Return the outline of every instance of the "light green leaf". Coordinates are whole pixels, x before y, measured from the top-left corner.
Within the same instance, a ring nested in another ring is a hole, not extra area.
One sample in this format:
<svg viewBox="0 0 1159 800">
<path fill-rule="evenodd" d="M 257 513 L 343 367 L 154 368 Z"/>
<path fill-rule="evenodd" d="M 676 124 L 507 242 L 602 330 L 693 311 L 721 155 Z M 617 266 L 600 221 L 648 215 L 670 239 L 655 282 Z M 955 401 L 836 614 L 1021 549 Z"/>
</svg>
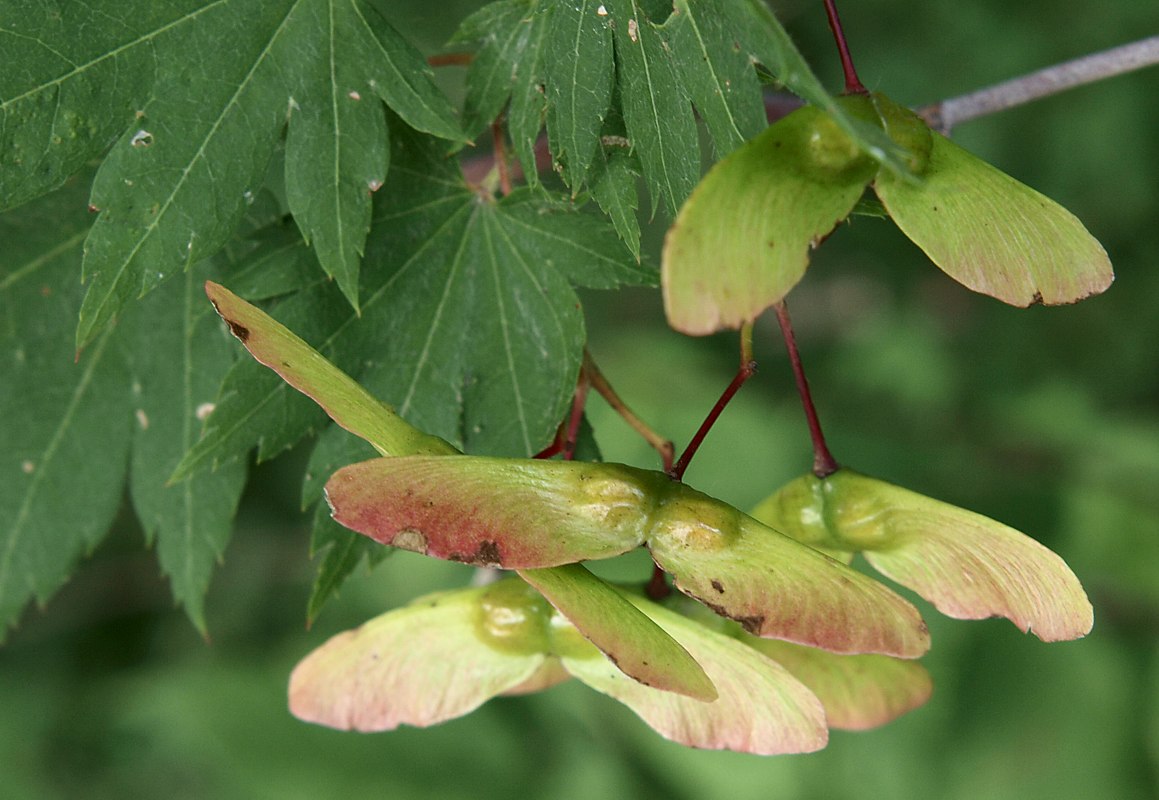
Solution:
<svg viewBox="0 0 1159 800">
<path fill-rule="evenodd" d="M 80 182 L 0 219 L 0 240 L 6 243 L 0 259 L 0 389 L 0 576 L 0 639 L 31 598 L 43 604 L 66 579 L 76 562 L 103 537 L 121 502 L 130 438 L 130 414 L 126 401 L 130 381 L 121 351 L 112 332 L 102 335 L 77 360 L 69 323 L 80 304 L 80 287 L 76 280 L 83 238 L 90 220 L 84 210 L 84 186 Z"/>
<path fill-rule="evenodd" d="M 707 702 L 717 699 L 717 692 L 703 670 L 684 648 L 617 591 L 577 563 L 550 569 L 520 570 L 520 576 L 540 592 L 590 641 L 594 644 L 625 674 L 645 685 Z"/>
<path fill-rule="evenodd" d="M 845 653 L 875 652 L 914 658 L 928 650 L 928 633 L 916 609 L 887 588 L 816 551 L 766 527 L 732 507 L 658 473 L 620 465 L 473 457 L 450 459 L 417 456 L 364 462 L 340 469 L 327 483 L 326 492 L 335 520 L 378 541 L 444 559 L 517 569 L 546 567 L 615 556 L 646 542 L 657 564 L 672 575 L 678 588 L 759 635 L 786 639 Z"/>
<path fill-rule="evenodd" d="M 1058 204 L 974 156 L 941 135 L 935 134 L 929 160 L 920 184 L 913 184 L 886 172 L 878 176 L 874 188 L 894 221 L 944 272 L 966 287 L 1016 306 L 1071 303 L 1106 290 L 1114 278 L 1106 252 L 1076 217 Z"/>
<path fill-rule="evenodd" d="M 915 591 L 948 616 L 960 619 L 980 619 L 995 616 L 1007 617 L 1024 632 L 1032 632 L 1045 642 L 1082 638 L 1093 626 L 1093 610 L 1077 578 L 1061 558 L 1026 535 L 991 519 L 843 468 L 823 480 L 808 474 L 792 482 L 761 505 L 787 521 L 782 527 L 788 534 L 801 533 L 828 546 L 863 552 L 869 563 L 886 576 Z M 816 520 L 812 525 L 792 525 L 792 519 Z"/>
<path fill-rule="evenodd" d="M 784 641 L 758 638 L 741 633 L 740 640 L 783 666 L 820 699 L 830 728 L 849 730 L 866 730 L 883 725 L 924 704 L 932 695 L 933 685 L 929 673 L 918 662 L 874 654 L 854 655 L 841 655 Z"/>
<path fill-rule="evenodd" d="M 618 86 L 628 135 L 634 152 L 640 160 L 652 197 L 654 212 L 662 198 L 670 213 L 675 214 L 694 187 L 700 172 L 699 141 L 691 104 L 685 93 L 669 52 L 656 27 L 647 18 L 637 0 L 606 0 L 614 31 Z"/>
<path fill-rule="evenodd" d="M 723 157 L 768 126 L 758 78 L 751 59 L 728 24 L 728 6 L 733 5 L 733 0 L 676 0 L 676 11 L 661 29 L 671 45 L 670 53 L 684 86 L 710 131 L 718 157 Z"/>
<path fill-rule="evenodd" d="M 149 540 L 156 542 L 157 557 L 170 582 L 175 599 L 184 606 L 192 622 L 204 636 L 207 632 L 202 603 L 215 565 L 219 560 L 232 530 L 232 522 L 245 481 L 246 467 L 239 462 L 214 473 L 203 473 L 178 486 L 167 486 L 166 479 L 188 448 L 198 439 L 203 419 L 210 413 L 220 381 L 234 360 L 234 350 L 203 298 L 202 281 L 213 265 L 206 261 L 133 307 L 123 322 L 124 335 L 131 347 L 132 393 L 128 395 L 135 419 L 130 487 L 133 504 Z"/>
<path fill-rule="evenodd" d="M 852 211 L 877 166 L 862 155 L 859 146 L 838 129 L 832 117 L 812 107 L 804 107 L 790 114 L 716 164 L 688 200 L 667 235 L 663 251 L 662 278 L 665 307 L 670 326 L 689 335 L 703 335 L 727 328 L 739 328 L 782 299 L 804 275 L 811 249 Z"/>
<path fill-rule="evenodd" d="M 816 697 L 784 668 L 734 639 L 638 597 L 625 594 L 626 598 L 683 646 L 702 667 L 717 688 L 719 698 L 708 704 L 676 693 L 659 691 L 630 680 L 608 660 L 562 656 L 565 668 L 579 680 L 627 705 L 662 736 L 682 744 L 703 749 L 725 749 L 764 755 L 815 751 L 824 747 L 828 738 L 824 712 Z"/>
<path fill-rule="evenodd" d="M 577 193 L 599 144 L 599 130 L 611 103 L 613 79 L 613 46 L 606 7 L 598 0 L 554 2 L 543 63 L 551 112 L 547 119 L 549 134 L 555 145 L 552 149 L 565 181 Z"/>
<path fill-rule="evenodd" d="M 530 599 L 520 602 L 504 596 L 486 606 L 487 597 L 497 597 L 495 586 L 427 596 L 374 619 L 359 628 L 336 635 L 298 664 L 290 677 L 289 702 L 291 712 L 300 719 L 344 730 L 386 731 L 403 724 L 424 727 L 469 713 L 488 699 L 529 680 L 548 658 L 543 624 L 551 609 L 541 598 L 542 610 Z M 513 623 L 500 612 L 514 608 L 525 615 Z"/>
</svg>

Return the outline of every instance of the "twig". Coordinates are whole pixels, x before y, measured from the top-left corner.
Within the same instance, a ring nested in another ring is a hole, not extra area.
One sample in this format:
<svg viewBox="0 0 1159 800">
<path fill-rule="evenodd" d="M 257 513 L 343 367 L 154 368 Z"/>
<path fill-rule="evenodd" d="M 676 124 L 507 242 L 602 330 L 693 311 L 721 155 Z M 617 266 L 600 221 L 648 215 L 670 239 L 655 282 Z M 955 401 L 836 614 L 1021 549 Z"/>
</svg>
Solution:
<svg viewBox="0 0 1159 800">
<path fill-rule="evenodd" d="M 586 347 L 583 354 L 583 370 L 592 387 L 599 393 L 614 411 L 654 449 L 658 452 L 661 458 L 664 471 L 669 471 L 672 467 L 674 455 L 674 444 L 654 431 L 630 409 L 615 391 L 600 370 Z"/>
<path fill-rule="evenodd" d="M 1042 69 L 983 89 L 926 106 L 917 110 L 931 125 L 948 134 L 953 127 L 964 122 L 1014 107 L 1082 85 L 1126 73 L 1159 63 L 1159 35 L 1158 35 Z"/>
</svg>

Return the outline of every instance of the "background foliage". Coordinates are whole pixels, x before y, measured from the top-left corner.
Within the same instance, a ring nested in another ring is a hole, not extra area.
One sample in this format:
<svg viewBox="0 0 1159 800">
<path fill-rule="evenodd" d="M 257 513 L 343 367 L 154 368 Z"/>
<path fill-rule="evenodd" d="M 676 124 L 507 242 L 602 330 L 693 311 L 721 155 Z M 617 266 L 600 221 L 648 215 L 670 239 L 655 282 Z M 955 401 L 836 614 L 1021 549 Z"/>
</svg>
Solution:
<svg viewBox="0 0 1159 800">
<path fill-rule="evenodd" d="M 0 767 L 13 796 L 318 797 L 348 791 L 422 797 L 540 796 L 787 797 L 1149 797 L 1159 790 L 1159 499 L 1159 315 L 1155 315 L 1159 156 L 1153 108 L 1159 77 L 1154 70 L 1072 92 L 961 127 L 957 141 L 1073 210 L 1107 246 L 1118 276 L 1108 294 L 1069 308 L 1020 311 L 971 294 L 944 278 L 890 225 L 859 217 L 818 252 L 808 278 L 791 297 L 795 324 L 836 457 L 861 470 L 1001 519 L 1034 535 L 1066 558 L 1090 591 L 1097 613 L 1095 632 L 1083 642 L 1046 647 L 1002 622 L 951 625 L 928 613 L 936 645 L 927 661 L 937 686 L 931 704 L 875 733 L 835 734 L 827 751 L 808 757 L 769 759 L 686 751 L 659 739 L 619 706 L 572 683 L 537 697 L 501 700 L 441 728 L 362 737 L 304 726 L 285 711 L 284 684 L 292 663 L 327 636 L 426 590 L 462 581 L 463 569 L 402 553 L 351 583 L 306 634 L 301 623 L 311 580 L 307 523 L 297 511 L 303 447 L 252 471 L 236 533 L 207 595 L 205 617 L 213 642 L 208 648 L 178 610 L 132 515 L 123 511 L 113 534 L 42 614 L 29 614 L 0 654 Z M 863 79 L 904 103 L 921 104 L 1145 34 L 1156 28 L 1155 10 L 1124 0 L 1099 5 L 1049 3 L 913 4 L 881 1 L 842 8 Z M 731 374 L 735 358 L 732 338 L 690 341 L 665 329 L 654 290 L 583 295 L 591 348 L 620 392 L 656 427 L 679 442 L 686 440 Z M 689 472 L 692 485 L 744 507 L 803 470 L 811 457 L 785 360 L 769 327 L 756 334 L 762 371 L 729 409 Z M 475 3 L 447 3 L 433 16 L 427 3 L 394 2 L 383 12 L 423 52 L 436 50 Z M 783 20 L 829 87 L 839 87 L 839 71 L 819 5 L 802 0 L 778 4 Z M 654 457 L 595 400 L 590 414 L 606 458 L 650 466 Z M 45 219 L 31 233 L 65 239 L 73 233 Z M 437 77 L 454 97 L 463 75 L 452 68 Z M 659 231 L 648 229 L 643 248 L 655 253 Z M 102 450 L 90 456 L 105 464 L 116 455 Z"/>
</svg>

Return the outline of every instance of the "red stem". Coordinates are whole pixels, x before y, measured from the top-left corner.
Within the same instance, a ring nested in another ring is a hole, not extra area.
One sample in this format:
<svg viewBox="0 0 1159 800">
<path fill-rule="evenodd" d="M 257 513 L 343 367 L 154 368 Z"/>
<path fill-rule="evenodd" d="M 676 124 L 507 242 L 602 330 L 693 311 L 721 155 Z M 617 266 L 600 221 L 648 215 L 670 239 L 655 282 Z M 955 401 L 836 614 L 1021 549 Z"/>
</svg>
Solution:
<svg viewBox="0 0 1159 800">
<path fill-rule="evenodd" d="M 708 414 L 698 430 L 692 438 L 676 463 L 668 473 L 675 480 L 681 480 L 690 462 L 715 422 L 732 398 L 740 388 L 756 371 L 757 365 L 755 361 L 750 361 L 741 364 L 736 374 Z"/>
<path fill-rule="evenodd" d="M 819 479 L 835 473 L 840 467 L 830 452 L 826 443 L 804 371 L 787 307 L 783 301 L 775 306 L 776 315 L 788 352 L 794 374 L 799 395 L 802 401 L 814 449 L 814 461 L 813 472 Z"/>
<path fill-rule="evenodd" d="M 845 94 L 868 94 L 867 90 L 861 82 L 854 66 L 852 58 L 834 0 L 824 0 L 828 21 L 836 42 L 842 64 L 845 80 Z"/>
</svg>

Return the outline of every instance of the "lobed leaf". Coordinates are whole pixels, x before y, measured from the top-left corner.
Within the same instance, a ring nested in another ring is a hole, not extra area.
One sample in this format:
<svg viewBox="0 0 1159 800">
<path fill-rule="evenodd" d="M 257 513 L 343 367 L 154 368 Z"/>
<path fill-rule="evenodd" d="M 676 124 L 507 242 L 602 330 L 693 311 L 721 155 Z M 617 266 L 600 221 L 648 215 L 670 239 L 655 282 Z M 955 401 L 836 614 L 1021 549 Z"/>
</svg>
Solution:
<svg viewBox="0 0 1159 800">
<path fill-rule="evenodd" d="M 511 95 L 516 70 L 523 56 L 523 49 L 527 43 L 525 19 L 530 9 L 527 0 L 500 0 L 487 4 L 464 20 L 451 40 L 451 44 L 477 41 L 479 45 L 471 62 L 467 75 L 463 126 L 469 137 L 477 136 L 498 118 Z"/>
<path fill-rule="evenodd" d="M 638 178 L 637 161 L 633 156 L 618 149 L 610 152 L 601 146 L 597 152 L 589 173 L 589 179 L 592 197 L 612 221 L 617 233 L 636 259 L 640 260 L 640 230 L 637 216 L 638 204 L 638 194 L 636 184 Z"/>
<path fill-rule="evenodd" d="M 165 482 L 188 448 L 197 441 L 204 417 L 211 412 L 219 383 L 234 361 L 234 349 L 202 297 L 201 283 L 218 265 L 207 259 L 130 309 L 119 328 L 128 353 L 133 386 L 125 401 L 134 418 L 129 488 L 134 508 L 150 542 L 155 541 L 157 557 L 175 596 L 201 634 L 207 635 L 203 601 L 215 566 L 219 563 L 230 534 L 247 473 L 245 465 L 239 462 L 212 473 L 202 473 L 177 487 Z"/>
<path fill-rule="evenodd" d="M 519 570 L 519 575 L 542 594 L 590 641 L 599 648 L 618 669 L 643 685 L 709 702 L 717 699 L 717 692 L 701 667 L 680 644 L 616 590 L 576 563 L 549 569 Z"/>
<path fill-rule="evenodd" d="M 529 185 L 536 186 L 539 182 L 536 154 L 537 139 L 547 117 L 546 76 L 546 53 L 549 42 L 550 7 L 543 3 L 537 3 L 523 21 L 519 47 L 524 56 L 516 63 L 512 80 L 512 95 L 507 117 L 508 132 L 516 155 L 521 163 Z"/>
<path fill-rule="evenodd" d="M 211 2 L 160 47 L 156 75 L 148 100 L 106 158 L 93 185 L 92 205 L 101 212 L 85 246 L 84 277 L 90 285 L 81 312 L 76 342 L 82 347 L 129 301 L 148 292 L 172 274 L 218 251 L 228 240 L 266 176 L 267 167 L 287 117 L 291 113 L 286 166 L 287 196 L 307 235 L 319 243 L 323 266 L 337 277 L 348 297 L 357 302 L 358 259 L 367 232 L 369 190 L 380 184 L 387 164 L 380 97 L 416 128 L 461 140 L 449 103 L 435 90 L 421 56 L 359 0 L 277 0 L 256 4 L 240 0 Z"/>
<path fill-rule="evenodd" d="M 676 213 L 696 184 L 700 169 L 698 135 L 690 101 L 686 95 L 668 48 L 656 27 L 646 16 L 638 0 L 607 0 L 607 9 L 614 32 L 618 88 L 628 135 L 634 152 L 640 160 L 653 201 L 653 211 L 661 198 L 672 214 Z"/>
<path fill-rule="evenodd" d="M 1108 255 L 1077 218 L 1058 204 L 974 156 L 941 135 L 935 133 L 927 167 L 918 186 L 889 173 L 881 173 L 873 186 L 895 223 L 949 276 L 971 289 L 1017 306 L 1071 303 L 1106 290 L 1114 278 Z"/>
<path fill-rule="evenodd" d="M 70 329 L 59 320 L 71 320 L 82 302 L 76 278 L 83 240 L 90 220 L 84 209 L 84 185 L 77 184 L 30 204 L 18 214 L 0 216 L 0 240 L 6 244 L 0 260 L 0 406 L 0 594 L 0 639 L 34 597 L 42 606 L 65 581 L 79 559 L 102 539 L 121 505 L 131 437 L 131 414 L 126 399 L 131 380 L 123 352 L 113 331 L 101 335 L 78 360 Z"/>
<path fill-rule="evenodd" d="M 727 328 L 738 328 L 781 300 L 804 275 L 810 250 L 852 211 L 875 169 L 824 113 L 807 106 L 792 113 L 717 163 L 695 190 L 666 236 L 663 252 L 662 281 L 665 307 L 670 326 L 689 335 L 703 335 Z M 818 145 L 836 141 L 835 148 L 818 151 Z"/>
<path fill-rule="evenodd" d="M 577 0 L 554 3 L 550 20 L 543 60 L 550 112 L 547 118 L 549 134 L 556 145 L 552 149 L 565 180 L 575 194 L 579 189 L 599 143 L 599 130 L 611 104 L 613 81 L 613 45 L 606 7 L 598 0 Z"/>
<path fill-rule="evenodd" d="M 0 208 L 12 208 L 55 188 L 97 156 L 131 123 L 152 89 L 157 62 L 180 37 L 224 1 L 184 0 L 135 6 L 109 1 L 68 4 L 54 8 L 50 14 L 40 0 L 14 0 L 5 4 L 5 15 L 0 27 Z"/>
<path fill-rule="evenodd" d="M 782 667 L 734 639 L 633 595 L 624 596 L 684 647 L 701 666 L 716 687 L 719 697 L 709 704 L 670 692 L 661 692 L 631 680 L 605 659 L 580 659 L 562 656 L 563 665 L 571 674 L 593 688 L 624 703 L 662 736 L 682 744 L 703 749 L 725 749 L 764 755 L 815 751 L 824 747 L 828 738 L 823 708 L 814 695 Z"/>
</svg>

